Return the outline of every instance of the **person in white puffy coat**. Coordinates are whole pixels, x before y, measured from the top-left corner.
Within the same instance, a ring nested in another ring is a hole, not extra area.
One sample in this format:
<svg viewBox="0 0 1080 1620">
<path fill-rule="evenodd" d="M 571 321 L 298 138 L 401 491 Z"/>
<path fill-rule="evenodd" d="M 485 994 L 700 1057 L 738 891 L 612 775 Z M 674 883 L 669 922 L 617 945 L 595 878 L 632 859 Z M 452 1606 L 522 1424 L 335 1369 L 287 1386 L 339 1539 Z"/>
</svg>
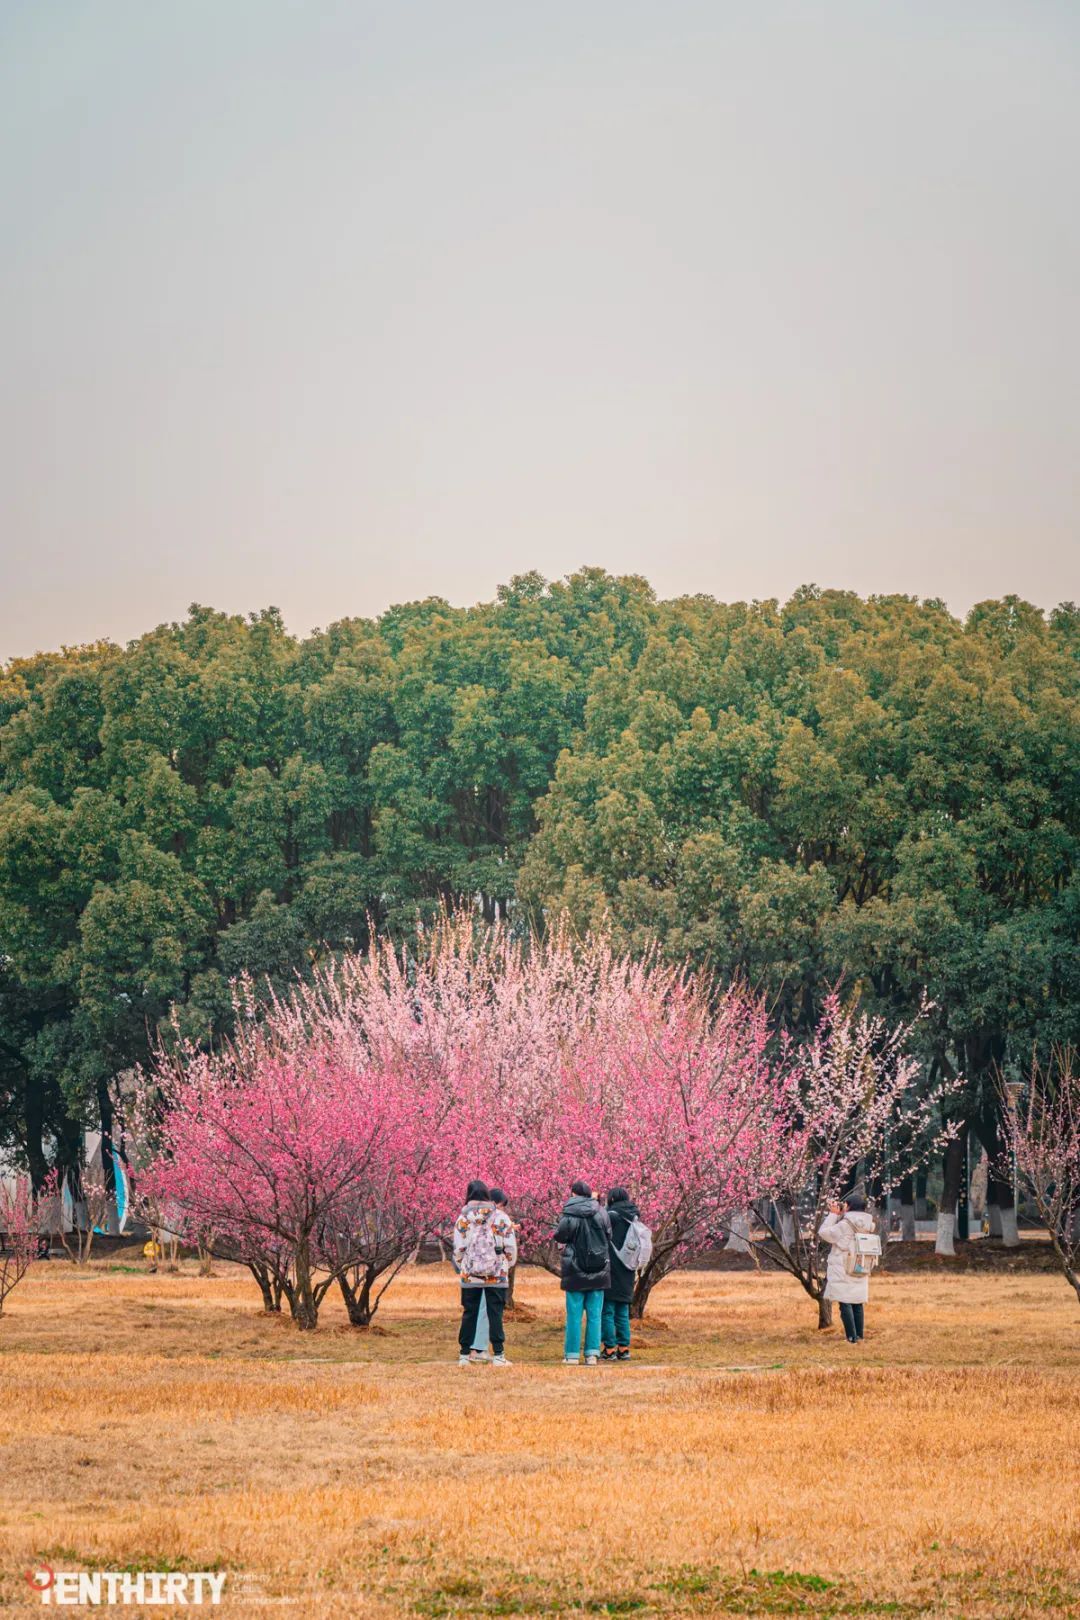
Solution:
<svg viewBox="0 0 1080 1620">
<path fill-rule="evenodd" d="M 865 1200 L 861 1196 L 852 1194 L 844 1203 L 830 1204 L 830 1212 L 819 1229 L 819 1236 L 830 1246 L 827 1264 L 825 1298 L 837 1302 L 848 1343 L 862 1343 L 864 1331 L 864 1307 L 868 1300 L 869 1280 L 867 1276 L 858 1277 L 850 1275 L 845 1266 L 845 1255 L 851 1251 L 855 1232 L 869 1233 L 874 1230 L 873 1217 L 867 1212 Z"/>
</svg>

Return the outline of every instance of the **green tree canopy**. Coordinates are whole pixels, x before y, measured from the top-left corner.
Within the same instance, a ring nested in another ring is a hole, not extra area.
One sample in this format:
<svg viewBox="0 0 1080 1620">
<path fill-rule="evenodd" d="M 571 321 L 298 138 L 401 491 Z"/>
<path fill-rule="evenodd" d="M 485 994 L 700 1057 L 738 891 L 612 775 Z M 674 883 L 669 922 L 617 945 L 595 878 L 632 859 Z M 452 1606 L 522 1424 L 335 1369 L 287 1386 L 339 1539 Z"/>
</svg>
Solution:
<svg viewBox="0 0 1080 1620">
<path fill-rule="evenodd" d="M 840 979 L 895 1017 L 931 995 L 930 1056 L 971 1076 L 966 1107 L 976 1127 L 993 1136 L 988 1072 L 1080 1024 L 1080 617 L 1071 603 L 1048 616 L 1015 598 L 981 604 L 961 624 L 939 602 L 802 589 L 787 603 L 722 604 L 702 596 L 659 602 L 645 581 L 588 569 L 554 585 L 531 573 L 514 579 L 489 603 L 462 610 L 434 597 L 294 639 L 271 608 L 244 619 L 200 607 L 123 648 L 101 644 L 14 661 L 0 675 L 0 1132 L 40 1178 L 49 1157 L 72 1160 L 83 1122 L 108 1119 L 117 1076 L 140 1059 L 173 1007 L 187 1032 L 207 1041 L 228 1027 L 231 979 L 243 971 L 280 986 L 328 954 L 461 900 L 538 922 L 564 908 L 581 927 L 604 923 L 635 947 L 649 941 L 762 987 L 796 1034 L 815 1019 L 825 987 Z"/>
</svg>

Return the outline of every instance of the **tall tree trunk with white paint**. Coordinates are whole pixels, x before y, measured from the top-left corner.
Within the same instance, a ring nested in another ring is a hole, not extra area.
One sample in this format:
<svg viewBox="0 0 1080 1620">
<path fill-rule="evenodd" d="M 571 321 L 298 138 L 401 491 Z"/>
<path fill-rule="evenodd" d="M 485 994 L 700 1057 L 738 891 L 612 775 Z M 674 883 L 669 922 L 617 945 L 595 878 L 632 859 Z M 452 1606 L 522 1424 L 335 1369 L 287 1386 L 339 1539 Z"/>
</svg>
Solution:
<svg viewBox="0 0 1080 1620">
<path fill-rule="evenodd" d="M 901 1239 L 906 1242 L 915 1241 L 917 1237 L 915 1198 L 915 1179 L 913 1175 L 908 1175 L 902 1178 L 899 1188 L 899 1197 L 901 1228 Z"/>
<path fill-rule="evenodd" d="M 944 1183 L 937 1224 L 936 1254 L 946 1256 L 955 1256 L 956 1214 L 961 1192 L 966 1156 L 967 1125 L 964 1125 L 956 1137 L 950 1141 L 946 1150 L 944 1164 Z"/>
</svg>

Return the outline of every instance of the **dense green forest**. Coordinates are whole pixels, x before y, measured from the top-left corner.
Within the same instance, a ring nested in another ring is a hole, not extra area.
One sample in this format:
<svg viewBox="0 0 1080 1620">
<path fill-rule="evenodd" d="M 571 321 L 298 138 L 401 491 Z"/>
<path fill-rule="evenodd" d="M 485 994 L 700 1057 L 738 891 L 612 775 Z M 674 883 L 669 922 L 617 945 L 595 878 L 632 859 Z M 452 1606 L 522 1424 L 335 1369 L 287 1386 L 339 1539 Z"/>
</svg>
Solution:
<svg viewBox="0 0 1080 1620">
<path fill-rule="evenodd" d="M 964 1116 L 984 1146 L 995 1144 L 994 1066 L 1021 1071 L 1032 1051 L 1080 1030 L 1080 610 L 1067 603 L 1048 616 L 1017 598 L 981 603 L 961 623 L 939 602 L 802 588 L 788 603 L 722 604 L 702 595 L 660 602 L 644 580 L 587 569 L 556 585 L 526 574 L 470 610 L 429 598 L 295 639 L 272 608 L 245 619 L 200 607 L 123 648 L 103 643 L 12 661 L 0 676 L 0 1143 L 42 1177 L 47 1161 L 74 1162 L 83 1123 L 109 1123 L 116 1076 L 139 1059 L 173 1003 L 188 1033 L 208 1039 L 230 1019 L 229 979 L 244 969 L 280 984 L 332 951 L 365 942 L 368 926 L 402 931 L 435 907 L 464 900 L 528 924 L 565 908 L 580 927 L 606 921 L 627 944 L 661 946 L 765 989 L 780 1021 L 798 1035 L 837 979 L 897 1020 L 932 998 L 921 1035 L 930 1069 L 965 1073 Z"/>
</svg>

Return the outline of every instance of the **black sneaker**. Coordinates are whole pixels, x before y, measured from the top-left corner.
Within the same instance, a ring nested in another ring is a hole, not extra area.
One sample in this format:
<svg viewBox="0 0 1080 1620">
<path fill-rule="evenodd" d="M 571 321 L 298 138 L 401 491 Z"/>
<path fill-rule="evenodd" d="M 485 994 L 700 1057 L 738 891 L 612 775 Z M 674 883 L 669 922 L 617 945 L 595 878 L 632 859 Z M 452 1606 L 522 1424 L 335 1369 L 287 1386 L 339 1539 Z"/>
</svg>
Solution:
<svg viewBox="0 0 1080 1620">
<path fill-rule="evenodd" d="M 616 1358 L 619 1362 L 630 1360 L 630 1347 L 619 1347 L 616 1352 Z"/>
<path fill-rule="evenodd" d="M 610 1362 L 616 1360 L 617 1356 L 617 1352 L 615 1348 L 605 1346 L 601 1352 L 601 1360 L 605 1362 Z"/>
</svg>

